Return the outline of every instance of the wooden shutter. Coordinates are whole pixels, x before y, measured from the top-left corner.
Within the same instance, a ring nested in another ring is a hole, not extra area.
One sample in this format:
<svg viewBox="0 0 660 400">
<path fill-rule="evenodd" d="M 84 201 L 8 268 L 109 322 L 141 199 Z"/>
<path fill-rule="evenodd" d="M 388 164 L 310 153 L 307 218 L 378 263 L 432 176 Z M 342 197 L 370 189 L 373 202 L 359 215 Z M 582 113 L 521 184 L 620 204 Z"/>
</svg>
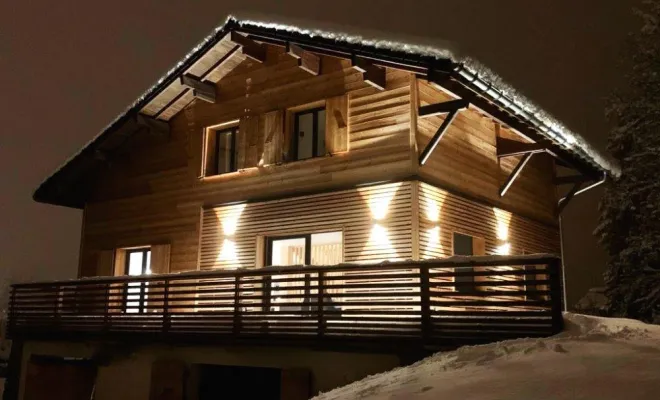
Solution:
<svg viewBox="0 0 660 400">
<path fill-rule="evenodd" d="M 215 174 L 217 170 L 217 156 L 216 152 L 217 148 L 217 135 L 215 130 L 207 129 L 204 135 L 205 136 L 204 153 L 204 163 L 203 176 L 210 176 Z"/>
<path fill-rule="evenodd" d="M 331 154 L 348 151 L 348 94 L 327 99 L 326 104 L 326 150 Z"/>
<path fill-rule="evenodd" d="M 98 254 L 97 259 L 97 263 L 96 276 L 113 276 L 114 272 L 114 250 L 101 250 Z"/>
<path fill-rule="evenodd" d="M 309 370 L 300 368 L 293 368 L 289 369 L 282 369 L 281 374 L 280 397 L 281 399 L 292 400 L 306 400 L 310 398 L 311 392 L 311 374 Z"/>
<path fill-rule="evenodd" d="M 238 169 L 245 168 L 256 167 L 263 153 L 263 138 L 261 130 L 259 128 L 259 122 L 260 118 L 255 116 L 248 116 L 240 119 L 239 126 L 239 133 L 237 145 L 239 149 L 237 163 Z"/>
<path fill-rule="evenodd" d="M 166 274 L 170 272 L 170 244 L 162 244 L 158 245 L 151 245 L 151 264 L 150 266 L 152 274 Z"/>
<path fill-rule="evenodd" d="M 151 378 L 149 400 L 184 400 L 184 383 L 186 366 L 182 361 L 176 360 L 157 360 L 152 363 Z"/>
<path fill-rule="evenodd" d="M 260 137 L 263 137 L 264 142 L 262 159 L 263 161 L 262 165 L 276 164 L 283 161 L 284 135 L 284 114 L 282 110 L 277 110 L 262 115 L 260 118 Z"/>
</svg>

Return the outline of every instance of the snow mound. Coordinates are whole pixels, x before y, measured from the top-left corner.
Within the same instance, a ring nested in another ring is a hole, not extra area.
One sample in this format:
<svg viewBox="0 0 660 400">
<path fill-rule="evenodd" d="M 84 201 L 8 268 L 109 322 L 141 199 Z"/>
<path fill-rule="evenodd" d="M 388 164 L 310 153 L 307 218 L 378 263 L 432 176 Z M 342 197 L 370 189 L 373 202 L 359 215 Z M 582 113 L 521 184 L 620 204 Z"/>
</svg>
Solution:
<svg viewBox="0 0 660 400">
<path fill-rule="evenodd" d="M 648 325 L 635 320 L 603 318 L 565 313 L 566 330 L 558 335 L 543 339 L 518 339 L 477 346 L 466 346 L 451 352 L 438 353 L 415 364 L 373 376 L 315 397 L 316 400 L 361 399 L 465 399 L 600 399 L 654 399 L 660 391 L 660 326 Z"/>
</svg>

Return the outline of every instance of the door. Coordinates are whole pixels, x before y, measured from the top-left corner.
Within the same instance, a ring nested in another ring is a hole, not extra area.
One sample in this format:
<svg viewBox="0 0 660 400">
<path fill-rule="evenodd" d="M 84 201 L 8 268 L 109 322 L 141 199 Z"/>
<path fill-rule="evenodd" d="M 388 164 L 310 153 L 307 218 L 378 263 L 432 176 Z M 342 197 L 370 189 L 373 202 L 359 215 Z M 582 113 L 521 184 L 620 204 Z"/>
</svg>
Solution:
<svg viewBox="0 0 660 400">
<path fill-rule="evenodd" d="M 95 365 L 89 360 L 71 360 L 55 357 L 33 355 L 27 364 L 23 400 L 51 400 L 56 399 L 79 400 L 89 400 L 93 395 L 97 369 Z"/>
<path fill-rule="evenodd" d="M 141 248 L 139 249 L 130 249 L 126 251 L 126 256 L 125 275 L 134 276 L 151 275 L 151 248 Z M 148 286 L 147 282 L 131 282 L 126 284 L 125 292 L 125 297 L 124 301 L 126 313 L 143 313 L 146 311 Z"/>
</svg>

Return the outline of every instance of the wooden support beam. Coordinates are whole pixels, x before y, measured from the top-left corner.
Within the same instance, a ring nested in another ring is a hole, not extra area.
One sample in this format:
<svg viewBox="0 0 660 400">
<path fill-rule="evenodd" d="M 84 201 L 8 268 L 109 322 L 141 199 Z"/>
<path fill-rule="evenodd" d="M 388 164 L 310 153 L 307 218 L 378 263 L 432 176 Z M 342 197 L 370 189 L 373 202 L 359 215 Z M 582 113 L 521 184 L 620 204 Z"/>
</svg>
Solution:
<svg viewBox="0 0 660 400">
<path fill-rule="evenodd" d="M 440 115 L 441 114 L 448 113 L 454 110 L 461 110 L 469 106 L 469 102 L 462 99 L 458 99 L 445 102 L 433 104 L 422 106 L 418 108 L 418 116 L 421 118 Z"/>
<path fill-rule="evenodd" d="M 500 197 L 503 197 L 509 189 L 513 183 L 522 171 L 533 155 L 535 153 L 526 153 L 521 159 L 507 179 L 504 184 L 500 189 L 499 194 Z"/>
<path fill-rule="evenodd" d="M 247 37 L 240 34 L 235 31 L 231 31 L 230 36 L 230 41 L 237 45 L 241 46 L 243 54 L 248 57 L 256 61 L 261 63 L 265 62 L 266 58 L 266 48 L 262 45 Z"/>
<path fill-rule="evenodd" d="M 582 182 L 576 182 L 574 185 L 564 198 L 560 199 L 559 204 L 558 202 L 557 214 L 561 214 L 570 201 L 577 193 L 582 185 Z"/>
<path fill-rule="evenodd" d="M 500 137 L 497 137 L 497 156 L 498 158 L 522 155 L 529 153 L 541 153 L 546 151 L 546 149 L 552 144 L 546 141 L 542 141 L 535 143 L 527 143 Z"/>
<path fill-rule="evenodd" d="M 193 90 L 193 94 L 195 97 L 210 103 L 216 103 L 216 86 L 211 82 L 207 81 L 203 81 L 199 78 L 191 74 L 187 74 L 180 76 L 180 84 Z"/>
<path fill-rule="evenodd" d="M 287 53 L 298 60 L 298 66 L 303 70 L 313 75 L 320 75 L 320 68 L 321 64 L 319 56 L 311 52 L 305 50 L 301 47 L 293 43 L 287 42 Z"/>
<path fill-rule="evenodd" d="M 419 164 L 424 165 L 446 132 L 449 126 L 452 122 L 456 116 L 459 111 L 458 109 L 453 109 L 455 110 L 450 111 L 428 144 L 424 149 L 421 154 L 419 158 Z"/>
<path fill-rule="evenodd" d="M 351 59 L 353 69 L 362 72 L 364 81 L 374 87 L 380 90 L 384 90 L 386 86 L 386 72 L 385 68 L 378 67 L 374 65 L 369 61 L 365 59 L 358 57 L 353 56 Z"/>
<path fill-rule="evenodd" d="M 467 100 L 471 105 L 475 107 L 518 132 L 528 139 L 533 141 L 540 142 L 548 139 L 534 128 L 534 127 L 478 94 L 468 87 L 469 82 L 465 82 L 458 76 L 448 79 L 447 74 L 440 71 L 430 70 L 427 76 L 427 80 L 431 83 L 439 86 L 441 90 L 446 90 L 463 99 Z M 546 151 L 561 162 L 569 167 L 587 175 L 594 176 L 598 176 L 599 172 L 593 166 L 571 154 L 567 151 L 553 144 Z"/>
</svg>

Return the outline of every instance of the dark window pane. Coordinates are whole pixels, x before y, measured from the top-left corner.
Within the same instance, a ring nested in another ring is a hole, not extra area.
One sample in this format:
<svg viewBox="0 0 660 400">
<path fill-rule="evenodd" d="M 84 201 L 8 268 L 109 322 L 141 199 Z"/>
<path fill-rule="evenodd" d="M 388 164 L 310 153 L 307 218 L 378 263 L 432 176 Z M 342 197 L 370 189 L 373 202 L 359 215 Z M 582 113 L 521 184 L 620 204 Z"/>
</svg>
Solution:
<svg viewBox="0 0 660 400">
<path fill-rule="evenodd" d="M 473 238 L 470 236 L 457 233 L 453 233 L 453 243 L 454 255 L 469 256 L 473 256 Z M 470 276 L 455 276 L 455 282 L 459 283 L 474 282 L 474 277 Z M 473 289 L 472 287 L 464 285 L 455 286 L 457 291 L 469 291 Z M 472 267 L 460 267 L 455 269 L 456 272 L 463 272 L 472 271 Z"/>
<path fill-rule="evenodd" d="M 307 159 L 313 157 L 314 131 L 314 112 L 305 112 L 297 115 L 296 128 L 297 126 L 297 160 Z"/>
<path fill-rule="evenodd" d="M 216 154 L 217 166 L 216 173 L 221 174 L 231 172 L 235 170 L 234 165 L 234 142 L 235 130 L 226 130 L 216 132 Z"/>
</svg>

